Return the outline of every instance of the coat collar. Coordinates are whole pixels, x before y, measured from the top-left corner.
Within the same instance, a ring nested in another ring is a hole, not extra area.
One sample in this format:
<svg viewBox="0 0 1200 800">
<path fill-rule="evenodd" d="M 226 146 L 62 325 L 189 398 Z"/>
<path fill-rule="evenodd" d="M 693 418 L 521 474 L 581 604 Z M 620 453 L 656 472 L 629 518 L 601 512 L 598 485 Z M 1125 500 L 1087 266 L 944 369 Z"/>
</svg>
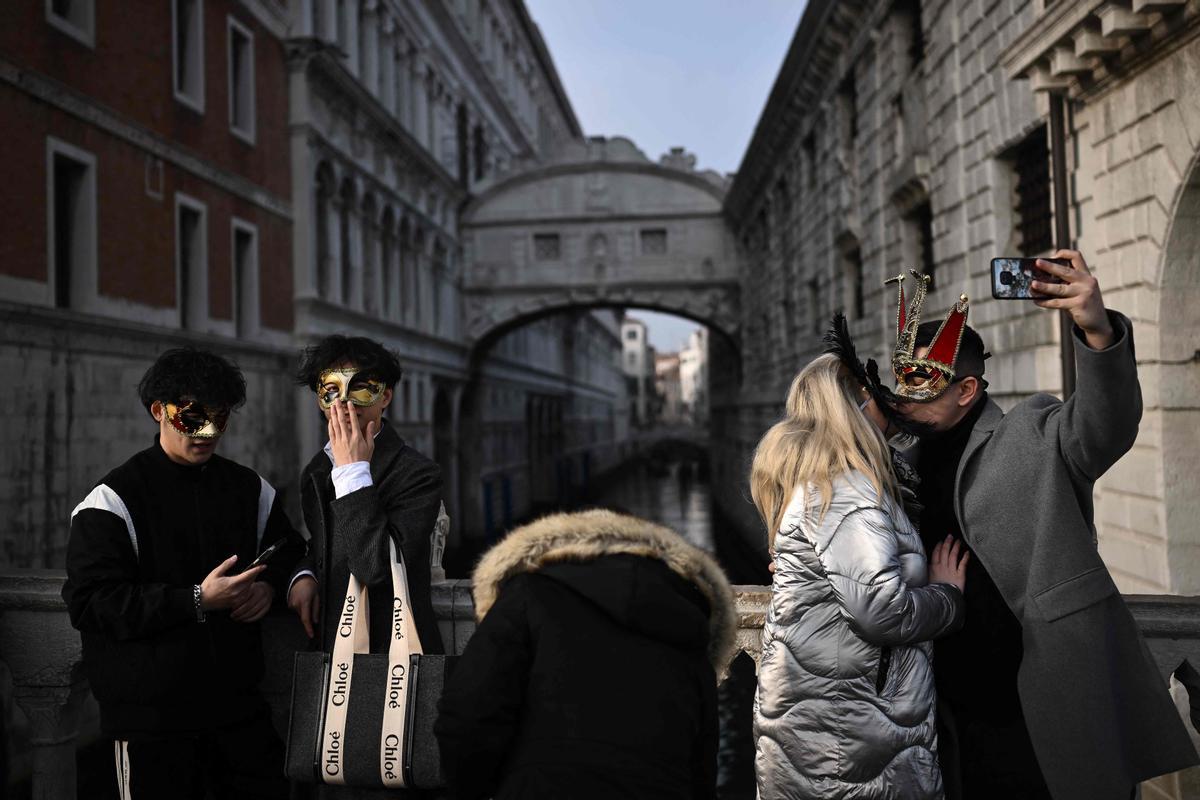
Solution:
<svg viewBox="0 0 1200 800">
<path fill-rule="evenodd" d="M 690 544 L 673 530 L 641 519 L 604 510 L 549 515 L 515 530 L 483 556 L 473 574 L 473 590 L 476 616 L 481 621 L 496 601 L 502 584 L 512 576 L 558 562 L 592 560 L 606 555 L 627 554 L 657 559 L 678 575 L 696 586 L 705 597 L 710 609 L 709 660 L 718 675 L 723 675 L 736 651 L 737 616 L 732 590 L 724 573 L 711 556 Z"/>
<path fill-rule="evenodd" d="M 986 404 L 972 430 L 966 446 L 958 462 L 955 479 L 954 508 L 961 529 L 965 532 L 964 517 L 962 506 L 962 478 L 967 464 L 983 445 L 989 441 L 1005 414 L 989 396 L 984 400 Z"/>
</svg>

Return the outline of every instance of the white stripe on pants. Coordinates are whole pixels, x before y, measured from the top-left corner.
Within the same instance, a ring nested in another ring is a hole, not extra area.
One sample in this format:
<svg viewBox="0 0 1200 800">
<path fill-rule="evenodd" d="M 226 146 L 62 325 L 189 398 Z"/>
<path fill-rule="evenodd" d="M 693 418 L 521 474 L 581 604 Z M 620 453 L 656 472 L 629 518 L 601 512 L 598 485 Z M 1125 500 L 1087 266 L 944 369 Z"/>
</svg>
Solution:
<svg viewBox="0 0 1200 800">
<path fill-rule="evenodd" d="M 130 766 L 128 752 L 128 741 L 115 740 L 114 745 L 114 753 L 118 788 L 120 800 L 132 800 L 130 785 Z"/>
</svg>

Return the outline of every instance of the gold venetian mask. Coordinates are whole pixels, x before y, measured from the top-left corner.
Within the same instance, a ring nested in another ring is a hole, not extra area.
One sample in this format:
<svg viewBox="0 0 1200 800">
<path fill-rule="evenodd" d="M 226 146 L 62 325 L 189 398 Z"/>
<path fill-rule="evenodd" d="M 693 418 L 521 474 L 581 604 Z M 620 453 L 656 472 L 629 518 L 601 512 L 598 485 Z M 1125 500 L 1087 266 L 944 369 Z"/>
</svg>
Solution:
<svg viewBox="0 0 1200 800">
<path fill-rule="evenodd" d="M 204 406 L 194 401 L 188 401 L 180 404 L 163 403 L 166 417 L 170 425 L 182 436 L 199 439 L 214 439 L 222 435 L 227 426 L 231 412 L 229 408 L 224 408 Z"/>
<path fill-rule="evenodd" d="M 319 404 L 322 409 L 328 409 L 339 399 L 361 407 L 372 406 L 380 400 L 387 388 L 383 382 L 360 371 L 355 367 L 328 370 L 320 375 L 317 391 Z"/>
</svg>

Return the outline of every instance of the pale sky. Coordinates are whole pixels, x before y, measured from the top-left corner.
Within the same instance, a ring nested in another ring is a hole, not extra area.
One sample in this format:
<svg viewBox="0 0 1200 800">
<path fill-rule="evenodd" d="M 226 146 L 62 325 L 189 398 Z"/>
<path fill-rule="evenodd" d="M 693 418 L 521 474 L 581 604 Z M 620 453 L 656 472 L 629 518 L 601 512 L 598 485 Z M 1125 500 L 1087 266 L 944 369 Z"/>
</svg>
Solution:
<svg viewBox="0 0 1200 800">
<path fill-rule="evenodd" d="M 653 161 L 675 145 L 697 154 L 697 167 L 725 173 L 737 170 L 804 8 L 804 0 L 524 0 L 533 19 L 539 27 L 585 135 L 626 135 Z M 675 351 L 697 323 L 663 314 L 632 309 L 632 313 L 647 322 L 651 343 L 659 352 Z"/>
</svg>

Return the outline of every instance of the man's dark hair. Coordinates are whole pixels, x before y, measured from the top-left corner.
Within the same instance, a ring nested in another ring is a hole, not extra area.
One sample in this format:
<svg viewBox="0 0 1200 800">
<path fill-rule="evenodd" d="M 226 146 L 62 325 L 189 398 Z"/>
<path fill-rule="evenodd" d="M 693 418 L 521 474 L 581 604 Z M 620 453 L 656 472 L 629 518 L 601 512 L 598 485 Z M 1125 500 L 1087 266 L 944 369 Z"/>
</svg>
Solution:
<svg viewBox="0 0 1200 800">
<path fill-rule="evenodd" d="M 148 412 L 155 401 L 178 404 L 185 398 L 196 401 L 203 405 L 234 410 L 242 405 L 246 398 L 246 385 L 242 372 L 234 363 L 217 354 L 192 347 L 182 347 L 164 351 L 142 377 L 138 387 L 140 400 Z"/>
<path fill-rule="evenodd" d="M 338 364 L 351 363 L 370 377 L 382 382 L 389 388 L 393 388 L 403 375 L 397 355 L 374 340 L 364 337 L 333 334 L 322 339 L 302 352 L 301 363 L 295 377 L 298 384 L 316 392 L 321 374 Z"/>
<path fill-rule="evenodd" d="M 955 377 L 959 378 L 968 376 L 983 377 L 985 370 L 984 362 L 991 354 L 986 352 L 981 337 L 971 326 L 965 326 L 961 340 L 956 364 Z M 927 347 L 933 339 L 942 324 L 942 319 L 923 322 L 918 328 L 914 347 Z"/>
</svg>

